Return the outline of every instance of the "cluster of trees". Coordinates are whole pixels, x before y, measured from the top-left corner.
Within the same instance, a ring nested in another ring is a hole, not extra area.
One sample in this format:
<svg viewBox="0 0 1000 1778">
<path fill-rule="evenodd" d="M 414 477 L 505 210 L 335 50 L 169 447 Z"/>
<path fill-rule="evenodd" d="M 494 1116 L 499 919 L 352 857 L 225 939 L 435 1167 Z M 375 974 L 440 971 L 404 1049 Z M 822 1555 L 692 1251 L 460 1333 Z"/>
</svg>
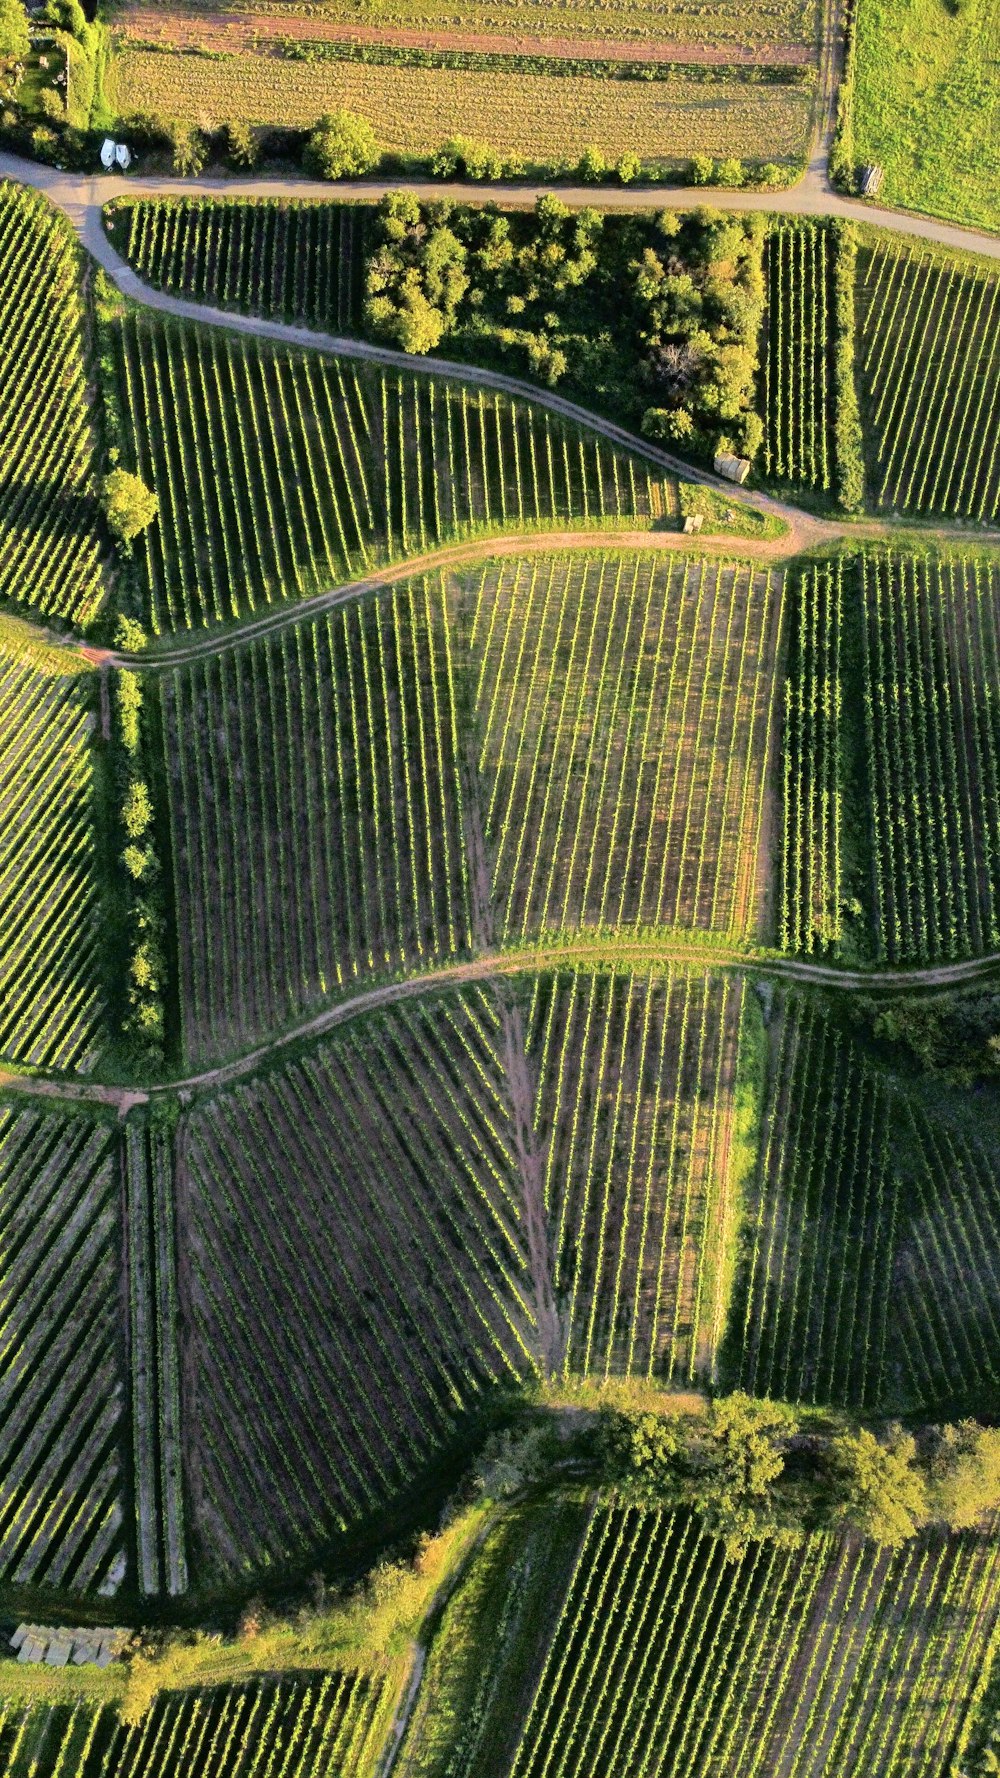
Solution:
<svg viewBox="0 0 1000 1778">
<path fill-rule="evenodd" d="M 684 1504 L 700 1512 L 735 1560 L 753 1540 L 768 1538 L 795 1544 L 809 1528 L 845 1526 L 887 1547 L 896 1548 L 930 1523 L 965 1530 L 1000 1505 L 1000 1430 L 969 1421 L 927 1429 L 918 1439 L 895 1423 L 878 1435 L 864 1427 L 827 1437 L 800 1434 L 795 1410 L 783 1403 L 760 1400 L 738 1393 L 713 1401 L 704 1416 L 612 1412 L 604 1415 L 600 1438 L 602 1479 L 624 1498 L 643 1505 Z"/>
<path fill-rule="evenodd" d="M 21 0 L 0 0 L 0 70 L 22 64 L 28 55 L 30 44 L 27 16 Z"/>
<path fill-rule="evenodd" d="M 648 217 L 603 217 L 594 209 L 573 212 L 554 194 L 545 194 L 529 214 L 502 214 L 494 205 L 472 208 L 441 201 L 422 203 L 411 193 L 392 193 L 378 206 L 366 267 L 366 325 L 376 337 L 414 353 L 431 352 L 447 341 L 450 355 L 494 363 L 567 391 L 644 429 L 650 437 L 673 440 L 701 455 L 732 448 L 752 457 L 761 442 L 762 425 L 752 406 L 764 304 L 763 217 L 732 218 L 710 209 Z"/>
</svg>

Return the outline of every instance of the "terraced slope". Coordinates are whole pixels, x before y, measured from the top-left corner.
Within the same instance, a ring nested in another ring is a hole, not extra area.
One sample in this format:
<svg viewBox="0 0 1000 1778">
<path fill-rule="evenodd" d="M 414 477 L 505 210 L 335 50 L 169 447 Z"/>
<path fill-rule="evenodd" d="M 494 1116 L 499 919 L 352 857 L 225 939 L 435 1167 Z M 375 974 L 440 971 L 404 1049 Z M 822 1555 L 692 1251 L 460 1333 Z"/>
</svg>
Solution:
<svg viewBox="0 0 1000 1778">
<path fill-rule="evenodd" d="M 101 918 L 95 874 L 94 793 L 91 745 L 93 681 L 79 670 L 84 663 L 68 651 L 20 646 L 10 630 L 2 631 L 0 643 L 0 1058 L 36 1066 L 89 1071 L 102 1048 L 104 1007 L 101 956 Z"/>
<path fill-rule="evenodd" d="M 84 1118 L 6 1107 L 0 1109 L 0 1578 L 17 1584 L 114 1594 L 125 1576 L 127 1547 L 124 1520 L 124 1382 L 121 1371 L 118 1296 L 118 1181 L 111 1128 Z"/>
<path fill-rule="evenodd" d="M 275 347 L 251 337 L 219 334 L 141 312 L 125 314 L 112 328 L 124 406 L 121 449 L 160 498 L 160 519 L 144 537 L 142 561 L 149 620 L 154 631 L 215 624 L 339 584 L 376 564 L 488 530 L 520 531 L 575 522 L 653 521 L 677 509 L 676 488 L 641 461 L 533 405 L 450 381 Z"/>
<path fill-rule="evenodd" d="M 94 616 L 103 595 L 100 560 L 102 548 L 97 507 L 89 486 L 95 468 L 90 414 L 86 393 L 78 255 L 68 223 L 40 197 L 22 187 L 0 182 L 0 461 L 0 598 L 84 625 Z"/>
</svg>

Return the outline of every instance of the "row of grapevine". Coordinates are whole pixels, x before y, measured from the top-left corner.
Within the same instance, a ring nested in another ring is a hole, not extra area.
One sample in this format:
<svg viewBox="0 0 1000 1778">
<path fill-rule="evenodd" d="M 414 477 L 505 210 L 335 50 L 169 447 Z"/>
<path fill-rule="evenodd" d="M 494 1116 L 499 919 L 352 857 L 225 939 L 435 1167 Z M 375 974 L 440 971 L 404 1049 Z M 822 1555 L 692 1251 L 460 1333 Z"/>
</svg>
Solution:
<svg viewBox="0 0 1000 1778">
<path fill-rule="evenodd" d="M 0 1055 L 15 1062 L 86 1071 L 97 1057 L 103 1011 L 100 946 L 101 930 L 94 864 L 90 689 L 86 676 L 68 668 L 67 651 L 10 650 L 0 646 Z"/>
<path fill-rule="evenodd" d="M 151 625 L 156 631 L 224 622 L 281 599 L 317 593 L 383 562 L 488 530 L 542 528 L 562 523 L 649 522 L 676 508 L 676 489 L 644 462 L 538 407 L 428 374 L 402 373 L 178 324 L 141 312 L 124 318 L 116 329 L 119 369 L 132 456 L 161 503 L 159 519 L 146 535 L 142 550 Z"/>
<path fill-rule="evenodd" d="M 835 326 L 834 280 L 836 244 L 827 223 L 783 220 L 771 226 L 766 245 L 766 271 L 768 286 L 768 326 L 763 368 L 763 403 L 765 424 L 763 462 L 767 475 L 799 486 L 830 490 L 835 478 L 834 374 Z"/>
<path fill-rule="evenodd" d="M 0 1576 L 15 1584 L 114 1594 L 125 1576 L 126 1559 L 123 1502 L 124 1405 L 118 1334 L 118 1183 L 112 1129 L 79 1117 L 0 1107 Z"/>
<path fill-rule="evenodd" d="M 775 654 L 780 642 L 784 578 L 711 560 L 660 559 L 619 553 L 492 563 L 464 579 L 460 634 L 475 664 L 474 703 L 484 832 L 492 855 L 497 938 L 506 941 L 581 925 L 604 928 L 635 924 L 697 927 L 742 936 L 754 929 L 758 909 L 760 844 L 772 726 Z"/>
<path fill-rule="evenodd" d="M 132 1406 L 135 1513 L 139 1585 L 143 1593 L 182 1593 L 187 1587 L 183 1497 L 178 1294 L 172 1145 L 168 1134 L 133 1120 L 125 1128 L 126 1261 L 128 1285 L 129 1370 Z"/>
<path fill-rule="evenodd" d="M 269 318 L 298 322 L 340 334 L 359 330 L 364 290 L 364 206 L 267 200 L 256 202 L 180 199 L 130 202 L 113 208 L 108 219 L 126 257 L 144 279 L 161 289 Z"/>
<path fill-rule="evenodd" d="M 112 1708 L 96 1709 L 88 1704 L 41 1706 L 21 1710 L 0 1706 L 0 1774 L 5 1778 L 31 1773 L 41 1778 L 369 1778 L 384 1734 L 391 1689 L 382 1676 L 356 1672 L 314 1671 L 287 1677 L 264 1677 L 239 1685 L 160 1693 L 141 1723 L 126 1729 Z"/>
<path fill-rule="evenodd" d="M 544 1161 L 544 1194 L 559 1302 L 565 1326 L 564 1369 L 580 1375 L 639 1375 L 677 1383 L 711 1371 L 726 1312 L 724 1256 L 735 1235 L 736 1210 L 728 1191 L 727 1166 L 742 988 L 734 979 L 673 970 L 662 980 L 598 974 L 541 980 L 535 993 L 528 1051 L 538 1071 L 534 1127 Z"/>
<path fill-rule="evenodd" d="M 1000 576 L 991 562 L 921 559 L 875 554 L 862 559 L 865 659 L 865 711 L 871 790 L 875 913 L 880 952 L 893 963 L 959 958 L 1000 947 Z"/>
<path fill-rule="evenodd" d="M 841 938 L 841 845 L 842 818 L 841 724 L 843 693 L 840 664 L 844 591 L 842 561 L 808 567 L 798 575 L 790 606 L 781 754 L 782 798 L 779 939 L 782 950 L 818 955 L 835 950 Z"/>
<path fill-rule="evenodd" d="M 894 1556 L 869 1543 L 814 1533 L 794 1552 L 773 1543 L 751 1546 L 737 1563 L 686 1514 L 603 1507 L 595 1511 L 549 1648 L 512 1766 L 512 1778 L 700 1778 L 842 1778 L 848 1773 L 883 1778 L 943 1772 L 964 1739 L 994 1648 L 1000 1616 L 1000 1541 L 991 1533 L 922 1538 Z"/>
<path fill-rule="evenodd" d="M 197 1106 L 186 1128 L 184 1185 L 192 1280 L 194 1403 L 191 1425 L 194 1515 L 209 1570 L 237 1576 L 315 1547 L 407 1486 L 485 1393 L 535 1370 L 534 1312 L 519 1199 L 513 1131 L 500 1050 L 501 1016 L 491 995 L 470 989 L 460 996 L 417 1000 L 350 1025 L 305 1059 Z"/>
<path fill-rule="evenodd" d="M 395 973 L 469 947 L 471 937 L 453 650 L 444 584 L 430 577 L 284 630 L 276 638 L 240 646 L 162 677 L 160 691 L 175 880 L 184 1053 L 191 1061 L 239 1048 L 256 1033 L 282 1026 L 360 975 Z"/>
<path fill-rule="evenodd" d="M 869 441 L 876 464 L 873 480 L 879 505 L 893 510 L 949 514 L 994 523 L 1000 513 L 1000 280 L 995 271 L 887 237 L 876 246 L 863 250 L 859 264 L 860 359 Z"/>
<path fill-rule="evenodd" d="M 745 1237 L 745 1256 L 733 1301 L 728 1347 L 732 1381 L 752 1393 L 876 1412 L 894 1407 L 930 1411 L 961 1401 L 973 1406 L 1000 1383 L 1000 1191 L 987 1140 L 940 1112 L 923 1108 L 916 1096 L 875 1065 L 813 999 L 794 994 L 785 1001 L 775 1044 L 765 1112 L 765 1140 Z"/>
<path fill-rule="evenodd" d="M 69 225 L 35 192 L 0 181 L 0 483 L 0 598 L 26 604 L 43 613 L 84 624 L 95 615 L 102 597 L 98 509 L 89 487 L 93 471 L 93 440 L 86 392 L 78 256 Z"/>
</svg>

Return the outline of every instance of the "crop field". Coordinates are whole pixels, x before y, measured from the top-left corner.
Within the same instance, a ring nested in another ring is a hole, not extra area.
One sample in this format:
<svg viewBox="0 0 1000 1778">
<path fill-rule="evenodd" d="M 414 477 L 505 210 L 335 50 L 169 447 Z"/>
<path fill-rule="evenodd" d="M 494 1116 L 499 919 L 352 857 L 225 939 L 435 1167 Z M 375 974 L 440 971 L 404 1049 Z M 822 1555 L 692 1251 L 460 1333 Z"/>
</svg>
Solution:
<svg viewBox="0 0 1000 1778">
<path fill-rule="evenodd" d="M 0 1714 L 0 1760 L 5 1778 L 30 1772 L 68 1778 L 277 1778 L 369 1778 L 391 1691 L 379 1676 L 324 1671 L 287 1678 L 264 1677 L 246 1685 L 168 1691 L 159 1697 L 141 1724 L 125 1729 L 112 1709 L 95 1709 L 87 1704 L 40 1706 L 18 1711 L 9 1707 Z"/>
<path fill-rule="evenodd" d="M 995 126 L 1000 87 L 1000 16 L 994 0 L 969 0 L 956 12 L 934 0 L 884 0 L 858 7 L 855 112 L 855 157 L 860 164 L 879 163 L 885 170 L 881 202 L 996 230 L 1000 225 L 1000 137 Z"/>
<path fill-rule="evenodd" d="M 39 195 L 0 181 L 0 450 L 0 598 L 32 607 L 44 615 L 86 624 L 95 614 L 103 596 L 97 506 L 89 490 L 93 447 L 82 345 L 82 315 L 77 254 L 70 229 Z"/>
<path fill-rule="evenodd" d="M 677 509 L 676 486 L 643 462 L 535 406 L 448 380 L 271 347 L 264 342 L 167 324 L 142 313 L 125 317 L 118 330 L 122 383 L 138 470 L 160 498 L 160 518 L 146 535 L 142 554 L 153 630 L 217 623 L 254 612 L 269 602 L 326 590 L 384 560 L 492 529 L 659 519 Z"/>
<path fill-rule="evenodd" d="M 577 54 L 607 40 L 628 43 L 658 42 L 728 58 L 764 59 L 778 46 L 813 47 L 816 11 L 814 0 L 720 0 L 707 12 L 698 0 L 640 0 L 634 7 L 611 3 L 592 5 L 583 0 L 510 0 L 499 21 L 494 0 L 465 0 L 458 14 L 449 0 L 387 0 L 377 16 L 380 28 L 418 27 L 423 41 L 459 27 L 490 36 L 501 30 L 524 34 L 538 31 L 576 40 Z M 264 47 L 293 33 L 303 42 L 335 39 L 349 29 L 351 37 L 363 38 L 353 0 L 321 0 L 305 9 L 261 0 L 243 0 L 241 7 L 223 8 L 213 0 L 172 0 L 167 4 L 125 0 L 115 20 L 129 40 L 225 51 L 251 44 Z"/>
<path fill-rule="evenodd" d="M 159 683 L 175 878 L 184 1055 L 196 1062 L 239 1047 L 258 1032 L 280 1027 L 357 977 L 415 968 L 471 945 L 471 907 L 463 813 L 454 651 L 442 579 L 429 577 L 371 599 L 352 601 L 321 617 L 165 675 Z"/>
<path fill-rule="evenodd" d="M 843 818 L 841 739 L 843 692 L 840 663 L 845 578 L 841 561 L 801 570 L 789 601 L 789 640 L 781 749 L 782 799 L 779 937 L 781 950 L 820 955 L 836 949 L 841 937 L 841 833 Z"/>
<path fill-rule="evenodd" d="M 901 246 L 897 237 L 887 236 L 859 255 L 858 309 L 860 333 L 858 352 L 868 451 L 873 464 L 870 487 L 881 509 L 951 516 L 995 524 L 1000 514 L 1000 275 L 988 264 L 931 252 L 919 245 Z"/>
<path fill-rule="evenodd" d="M 1000 1270 L 997 1266 L 1000 1200 L 988 1137 L 922 1105 L 882 1070 L 808 996 L 791 995 L 785 1004 L 773 1047 L 765 1117 L 766 1136 L 754 1202 L 749 1207 L 744 1266 L 734 1301 L 730 1337 L 738 1385 L 756 1394 L 875 1412 L 897 1406 L 928 1410 L 953 1400 L 974 1401 L 1000 1381 Z"/>
<path fill-rule="evenodd" d="M 184 1521 L 175 1212 L 173 1197 L 173 1159 L 170 1137 L 133 1121 L 126 1128 L 125 1179 L 130 1383 L 132 1404 L 134 1484 L 139 1583 L 143 1593 L 181 1593 L 187 1586 Z"/>
<path fill-rule="evenodd" d="M 894 1554 L 852 1538 L 813 1533 L 794 1551 L 772 1543 L 751 1545 L 736 1563 L 687 1514 L 606 1507 L 594 1510 L 511 1770 L 511 1778 L 539 1778 L 556 1769 L 561 1778 L 603 1778 L 640 1769 L 667 1778 L 834 1778 L 853 1772 L 876 1778 L 943 1771 L 976 1703 L 978 1676 L 991 1651 L 1000 1612 L 1000 1543 L 988 1533 L 920 1538 Z"/>
<path fill-rule="evenodd" d="M 124 1397 L 118 1346 L 118 1189 L 111 1130 L 106 1124 L 6 1106 L 0 1107 L 0 1551 L 0 1578 L 19 1585 L 114 1594 L 124 1577 L 126 1563 L 123 1500 Z"/>
<path fill-rule="evenodd" d="M 865 655 L 865 703 L 871 788 L 876 925 L 881 954 L 893 962 L 954 958 L 998 949 L 1000 877 L 998 688 L 1000 684 L 1000 578 L 993 563 L 950 560 L 929 564 L 914 558 L 874 555 L 862 559 Z"/>
<path fill-rule="evenodd" d="M 403 1489 L 486 1393 L 535 1372 L 534 1308 L 516 1176 L 515 1131 L 503 1074 L 504 1019 L 490 994 L 470 990 L 447 998 L 426 997 L 348 1027 L 310 1057 L 201 1105 L 185 1127 L 181 1151 L 195 1347 L 193 1494 L 200 1543 L 212 1571 L 233 1576 L 309 1549 Z"/>
<path fill-rule="evenodd" d="M 766 475 L 799 486 L 829 491 L 835 472 L 833 389 L 835 240 L 827 224 L 780 221 L 772 225 L 766 243 L 766 273 L 768 285 L 768 322 L 762 393 L 765 427 L 763 461 Z"/>
<path fill-rule="evenodd" d="M 569 977 L 540 980 L 533 999 L 529 1054 L 538 1073 L 534 1129 L 544 1168 L 544 1199 L 555 1266 L 555 1288 L 565 1330 L 564 1369 L 577 1375 L 642 1375 L 676 1383 L 711 1373 L 728 1306 L 726 1256 L 735 1235 L 736 1208 L 728 1190 L 728 1147 L 743 988 L 735 979 L 673 971 L 663 980 L 578 972 Z"/>
<path fill-rule="evenodd" d="M 457 133 L 483 140 L 503 156 L 537 161 L 576 160 L 591 145 L 613 160 L 630 151 L 652 163 L 688 158 L 694 151 L 789 161 L 805 151 L 811 100 L 809 87 L 721 78 L 717 80 L 621 81 L 596 78 L 367 64 L 343 61 L 305 63 L 252 54 L 211 57 L 127 48 L 114 59 L 109 83 L 111 103 L 125 116 L 141 109 L 163 116 L 187 116 L 214 127 L 236 117 L 255 125 L 311 127 L 319 116 L 344 107 L 372 119 L 382 151 L 397 155 L 428 154 Z"/>
<path fill-rule="evenodd" d="M 657 925 L 695 927 L 742 936 L 754 929 L 758 913 L 760 844 L 772 723 L 772 668 L 782 622 L 783 576 L 703 559 L 686 561 L 608 553 L 490 565 L 466 582 L 461 634 L 478 664 L 474 695 L 484 831 L 493 861 L 496 932 L 502 941 L 579 926 Z"/>
<path fill-rule="evenodd" d="M 100 959 L 101 919 L 95 876 L 91 688 L 78 660 L 66 650 L 11 646 L 0 637 L 0 1016 L 0 1055 L 11 1062 L 88 1071 L 99 1053 L 104 1009 Z"/>
<path fill-rule="evenodd" d="M 298 321 L 336 334 L 359 331 L 363 298 L 363 238 L 366 207 L 357 205 L 196 200 L 137 201 L 116 207 L 114 237 L 130 262 L 145 280 L 157 287 L 225 307 L 231 306 L 270 318 Z"/>
</svg>

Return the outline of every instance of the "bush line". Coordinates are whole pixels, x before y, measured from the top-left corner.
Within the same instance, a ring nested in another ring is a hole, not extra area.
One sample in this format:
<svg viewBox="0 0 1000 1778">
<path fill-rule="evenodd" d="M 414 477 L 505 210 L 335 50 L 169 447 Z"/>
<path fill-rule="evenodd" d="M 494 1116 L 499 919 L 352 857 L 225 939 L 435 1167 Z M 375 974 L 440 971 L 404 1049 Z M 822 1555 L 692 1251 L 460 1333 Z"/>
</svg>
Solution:
<svg viewBox="0 0 1000 1778">
<path fill-rule="evenodd" d="M 836 221 L 831 224 L 836 248 L 835 300 L 835 434 L 838 500 L 843 510 L 853 513 L 863 509 L 865 497 L 863 437 L 855 377 L 855 281 L 858 241 L 856 224 Z"/>
</svg>

